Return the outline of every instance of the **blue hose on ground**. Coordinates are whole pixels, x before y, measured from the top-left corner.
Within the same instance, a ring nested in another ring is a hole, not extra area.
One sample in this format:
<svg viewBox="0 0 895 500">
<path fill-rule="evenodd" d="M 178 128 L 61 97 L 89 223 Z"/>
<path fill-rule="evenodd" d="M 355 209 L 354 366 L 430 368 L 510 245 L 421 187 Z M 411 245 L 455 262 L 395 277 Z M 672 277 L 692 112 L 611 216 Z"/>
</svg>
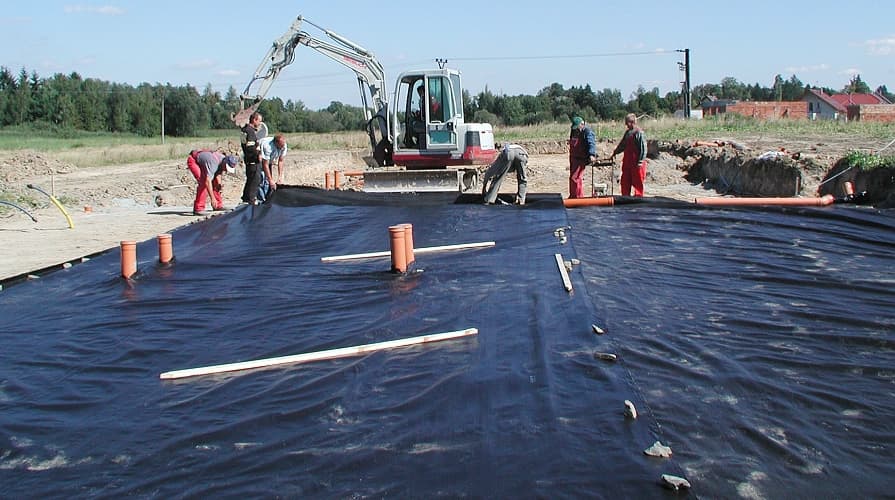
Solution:
<svg viewBox="0 0 895 500">
<path fill-rule="evenodd" d="M 31 218 L 33 222 L 37 223 L 37 220 L 33 215 L 23 208 L 11 202 L 4 201 L 0 200 L 0 204 L 3 204 L 11 206 L 21 211 L 27 215 Z"/>
</svg>

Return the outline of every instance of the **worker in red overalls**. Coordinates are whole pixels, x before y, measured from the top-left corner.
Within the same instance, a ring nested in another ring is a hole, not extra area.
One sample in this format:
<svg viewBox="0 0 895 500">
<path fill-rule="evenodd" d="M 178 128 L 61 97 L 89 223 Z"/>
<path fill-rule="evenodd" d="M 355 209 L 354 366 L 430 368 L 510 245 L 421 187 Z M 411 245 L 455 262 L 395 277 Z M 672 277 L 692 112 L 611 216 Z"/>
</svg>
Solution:
<svg viewBox="0 0 895 500">
<path fill-rule="evenodd" d="M 222 192 L 222 178 L 224 173 L 234 173 L 239 160 L 237 156 L 229 155 L 225 156 L 217 152 L 203 151 L 198 154 L 195 161 L 200 171 L 193 211 L 193 215 L 205 215 L 206 198 L 210 196 L 213 210 L 218 211 L 224 210 Z"/>
<path fill-rule="evenodd" d="M 636 126 L 636 115 L 632 113 L 625 116 L 626 132 L 609 159 L 614 161 L 614 157 L 620 152 L 624 152 L 622 161 L 621 190 L 622 196 L 630 196 L 632 186 L 634 188 L 634 196 L 642 197 L 644 193 L 644 180 L 646 176 L 647 161 L 646 157 L 647 151 L 645 136 L 642 130 Z"/>
<path fill-rule="evenodd" d="M 569 177 L 569 198 L 580 198 L 584 196 L 583 191 L 583 177 L 586 166 L 593 163 L 596 158 L 596 145 L 595 136 L 592 130 L 587 126 L 581 117 L 575 116 L 572 120 L 570 135 L 568 143 L 569 147 L 570 174 Z"/>
<path fill-rule="evenodd" d="M 212 150 L 204 149 L 195 149 L 191 150 L 187 159 L 187 167 L 197 182 L 200 180 L 201 174 L 201 170 L 199 166 L 196 161 L 199 154 L 203 152 L 207 152 Z"/>
</svg>

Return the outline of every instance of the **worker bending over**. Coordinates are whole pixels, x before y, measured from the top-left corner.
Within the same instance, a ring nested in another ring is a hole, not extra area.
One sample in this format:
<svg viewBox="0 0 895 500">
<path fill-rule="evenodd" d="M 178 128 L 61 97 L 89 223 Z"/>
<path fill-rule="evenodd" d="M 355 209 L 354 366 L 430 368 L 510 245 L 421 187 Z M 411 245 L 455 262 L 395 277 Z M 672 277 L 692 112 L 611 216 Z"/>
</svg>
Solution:
<svg viewBox="0 0 895 500">
<path fill-rule="evenodd" d="M 196 157 L 195 161 L 200 170 L 199 175 L 196 195 L 193 206 L 193 215 L 204 215 L 207 197 L 211 195 L 211 204 L 214 211 L 224 210 L 222 192 L 222 178 L 224 173 L 235 173 L 235 167 L 238 163 L 238 157 L 230 155 L 225 156 L 218 152 L 202 151 Z"/>
<path fill-rule="evenodd" d="M 525 205 L 527 186 L 526 170 L 528 159 L 528 153 L 523 147 L 515 144 L 506 144 L 500 153 L 484 174 L 482 192 L 485 204 L 492 204 L 496 202 L 502 181 L 508 172 L 515 171 L 518 185 L 515 203 L 519 205 Z"/>
</svg>

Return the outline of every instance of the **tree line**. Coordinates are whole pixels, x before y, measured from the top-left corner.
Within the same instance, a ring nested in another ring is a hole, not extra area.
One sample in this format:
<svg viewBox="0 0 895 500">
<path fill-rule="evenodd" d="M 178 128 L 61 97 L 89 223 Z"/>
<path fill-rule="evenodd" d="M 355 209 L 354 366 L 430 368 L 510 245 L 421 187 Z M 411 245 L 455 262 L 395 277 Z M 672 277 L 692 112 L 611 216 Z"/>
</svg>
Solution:
<svg viewBox="0 0 895 500">
<path fill-rule="evenodd" d="M 165 134 L 171 136 L 195 136 L 205 130 L 233 128 L 230 114 L 239 109 L 239 95 L 232 85 L 223 96 L 208 84 L 200 93 L 195 87 L 144 83 L 134 86 L 81 77 L 78 73 L 58 74 L 45 78 L 23 68 L 17 75 L 5 67 L 0 67 L 0 127 L 26 125 L 63 135 L 68 131 L 110 132 L 151 136 L 160 135 L 163 125 Z M 596 91 L 589 85 L 567 87 L 554 83 L 533 95 L 496 95 L 487 88 L 474 96 L 464 89 L 463 104 L 467 121 L 513 126 L 565 121 L 575 114 L 589 120 L 618 120 L 628 113 L 658 117 L 669 115 L 683 106 L 682 92 L 669 92 L 661 97 L 658 88 L 647 90 L 640 86 L 626 101 L 619 90 L 606 88 Z M 259 109 L 271 129 L 283 132 L 328 132 L 363 129 L 365 125 L 362 108 L 335 101 L 321 110 L 310 110 L 300 101 L 271 98 L 262 102 Z M 724 99 L 763 101 L 798 101 L 808 87 L 794 75 L 787 79 L 777 75 L 771 87 L 742 83 L 729 76 L 717 84 L 702 84 L 691 88 L 694 105 L 709 96 Z M 823 88 L 826 93 L 869 93 L 871 88 L 857 75 L 840 91 Z M 895 98 L 884 85 L 875 90 L 895 103 Z"/>
</svg>

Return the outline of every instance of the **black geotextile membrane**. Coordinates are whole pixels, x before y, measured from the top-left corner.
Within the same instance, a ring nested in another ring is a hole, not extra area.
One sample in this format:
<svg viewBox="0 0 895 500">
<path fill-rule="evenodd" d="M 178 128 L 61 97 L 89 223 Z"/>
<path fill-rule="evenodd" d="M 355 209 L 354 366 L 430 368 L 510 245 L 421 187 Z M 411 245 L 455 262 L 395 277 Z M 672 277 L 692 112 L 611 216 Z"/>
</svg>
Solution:
<svg viewBox="0 0 895 500">
<path fill-rule="evenodd" d="M 370 195 L 281 188 L 268 204 L 238 210 L 173 232 L 175 262 L 160 266 L 154 239 L 138 244 L 138 273 L 130 280 L 121 279 L 117 249 L 88 262 L 0 292 L 0 478 L 4 496 L 301 497 L 662 497 L 670 494 L 658 484 L 662 473 L 683 474 L 673 461 L 646 457 L 642 451 L 659 438 L 654 420 L 645 412 L 636 421 L 624 418 L 624 400 L 646 408 L 623 365 L 594 358 L 594 352 L 614 352 L 609 335 L 595 336 L 590 325 L 603 323 L 579 275 L 573 272 L 574 292 L 566 292 L 553 254 L 574 259 L 573 247 L 554 234 L 569 223 L 559 195 L 531 195 L 527 206 L 481 206 L 475 198 L 438 195 Z M 172 381 L 158 379 L 166 371 L 353 346 L 477 327 L 478 336 L 333 360 Z M 388 225 L 411 222 L 416 248 L 493 241 L 495 247 L 420 254 L 406 275 L 391 274 L 388 257 L 324 264 L 321 257 L 388 250 Z"/>
<path fill-rule="evenodd" d="M 570 242 L 582 263 L 571 276 L 579 291 L 584 288 L 637 392 L 644 395 L 648 411 L 661 430 L 661 439 L 672 447 L 676 461 L 700 495 L 711 498 L 889 498 L 895 469 L 895 256 L 895 211 L 838 206 L 819 208 L 691 209 L 665 210 L 647 203 L 621 208 L 568 210 Z"/>
</svg>

